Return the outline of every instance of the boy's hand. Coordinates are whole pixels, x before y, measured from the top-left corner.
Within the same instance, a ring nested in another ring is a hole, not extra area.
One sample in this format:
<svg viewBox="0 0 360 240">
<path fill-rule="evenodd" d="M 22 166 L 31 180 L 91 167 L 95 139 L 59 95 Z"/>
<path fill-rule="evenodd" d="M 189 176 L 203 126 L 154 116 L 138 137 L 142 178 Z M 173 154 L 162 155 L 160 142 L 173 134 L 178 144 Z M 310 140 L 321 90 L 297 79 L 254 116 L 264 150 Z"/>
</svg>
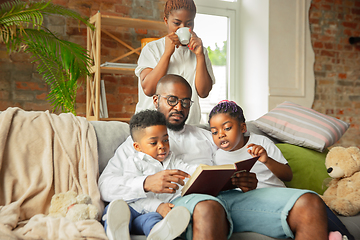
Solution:
<svg viewBox="0 0 360 240">
<path fill-rule="evenodd" d="M 150 191 L 156 193 L 175 193 L 175 191 L 179 188 L 178 184 L 183 185 L 184 185 L 184 183 L 183 179 L 191 177 L 190 176 L 190 175 L 183 171 L 174 169 L 175 170 L 164 170 L 149 176 L 145 179 L 144 183 L 144 187 L 145 192 L 149 192 Z"/>
<path fill-rule="evenodd" d="M 258 181 L 255 173 L 249 172 L 238 172 L 240 173 L 236 173 L 232 178 L 232 184 L 237 187 L 241 189 L 244 193 L 245 192 L 256 189 Z"/>
<path fill-rule="evenodd" d="M 262 146 L 258 145 L 256 145 L 252 143 L 252 144 L 247 145 L 248 151 L 253 157 L 255 157 L 259 156 L 258 162 L 259 161 L 265 164 L 268 160 L 268 156 L 266 151 Z"/>
<path fill-rule="evenodd" d="M 158 207 L 156 211 L 157 212 L 164 218 L 170 211 L 174 206 L 174 204 L 170 203 L 161 203 Z"/>
</svg>

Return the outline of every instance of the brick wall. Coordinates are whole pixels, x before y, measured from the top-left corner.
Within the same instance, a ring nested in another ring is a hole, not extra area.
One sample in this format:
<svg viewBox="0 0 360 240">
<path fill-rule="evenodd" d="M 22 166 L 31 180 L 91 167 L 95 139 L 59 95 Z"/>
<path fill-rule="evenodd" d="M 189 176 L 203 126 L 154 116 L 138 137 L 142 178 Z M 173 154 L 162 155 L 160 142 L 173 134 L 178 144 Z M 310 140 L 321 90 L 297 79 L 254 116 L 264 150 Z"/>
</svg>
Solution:
<svg viewBox="0 0 360 240">
<path fill-rule="evenodd" d="M 20 53 L 12 53 L 10 56 L 3 45 L 0 45 L 0 111 L 4 110 L 8 107 L 16 106 L 26 110 L 49 110 L 53 109 L 46 99 L 49 89 L 36 71 L 36 65 L 30 62 L 28 54 Z M 84 16 L 91 16 L 100 10 L 102 14 L 155 20 L 162 21 L 165 0 L 94 0 L 90 1 L 86 0 L 52 0 L 54 4 L 65 6 L 80 13 Z M 135 75 L 119 75 L 107 74 L 102 76 L 106 84 L 109 113 L 109 117 L 129 117 L 134 113 L 137 100 L 137 79 Z M 53 31 L 59 34 L 62 38 L 79 44 L 86 48 L 86 28 L 84 24 L 80 24 L 76 21 L 58 16 L 52 16 L 45 19 L 44 25 Z M 126 29 L 120 27 L 107 30 L 134 48 L 140 47 L 140 40 L 145 37 L 153 37 L 158 35 L 158 32 L 145 29 Z M 103 34 L 102 41 L 102 62 L 107 61 L 125 53 L 126 48 L 109 37 Z M 85 80 L 83 79 L 79 82 L 80 86 L 77 96 L 77 100 L 76 111 L 78 115 L 85 116 L 86 88 Z M 120 62 L 136 63 L 137 55 L 131 55 L 123 59 Z"/>
<path fill-rule="evenodd" d="M 360 45 L 350 45 L 347 40 L 352 36 L 360 36 L 360 0 L 313 0 L 309 14 L 310 20 L 311 37 L 316 59 L 314 66 L 314 72 L 316 80 L 316 94 L 313 108 L 318 111 L 351 123 L 351 127 L 338 143 L 344 146 L 356 145 L 360 147 Z M 35 71 L 36 66 L 28 61 L 29 55 L 22 53 L 8 55 L 4 47 L 0 45 L 0 111 L 10 106 L 17 106 L 27 110 L 41 110 L 52 109 L 46 99 L 48 88 Z M 162 13 L 165 0 L 91 0 L 53 0 L 53 3 L 69 7 L 86 16 L 91 16 L 99 10 L 104 14 L 141 18 L 145 19 L 162 20 Z M 137 78 L 133 75 L 115 75 L 109 74 L 102 77 L 106 80 L 108 106 L 111 117 L 130 117 L 134 111 L 137 100 Z M 86 48 L 86 31 L 85 26 L 61 17 L 46 18 L 46 24 L 50 29 L 59 33 L 63 38 L 80 44 Z M 151 37 L 155 33 L 142 29 L 122 29 L 111 29 L 116 36 L 135 48 L 140 46 L 140 39 L 144 37 Z M 120 54 L 126 50 L 108 37 L 104 36 L 102 48 L 102 56 L 104 61 Z M 77 115 L 85 115 L 85 84 L 83 83 L 79 89 L 77 97 Z M 123 60 L 132 63 L 136 63 L 136 56 L 132 55 Z"/>
<path fill-rule="evenodd" d="M 313 0 L 309 14 L 312 45 L 315 53 L 315 59 L 314 70 L 316 82 L 316 94 L 313 109 L 345 121 L 351 124 L 350 128 L 336 145 L 349 146 L 356 146 L 360 147 L 360 50 L 360 44 L 352 45 L 349 42 L 349 37 L 353 36 L 360 37 L 360 0 Z"/>
</svg>

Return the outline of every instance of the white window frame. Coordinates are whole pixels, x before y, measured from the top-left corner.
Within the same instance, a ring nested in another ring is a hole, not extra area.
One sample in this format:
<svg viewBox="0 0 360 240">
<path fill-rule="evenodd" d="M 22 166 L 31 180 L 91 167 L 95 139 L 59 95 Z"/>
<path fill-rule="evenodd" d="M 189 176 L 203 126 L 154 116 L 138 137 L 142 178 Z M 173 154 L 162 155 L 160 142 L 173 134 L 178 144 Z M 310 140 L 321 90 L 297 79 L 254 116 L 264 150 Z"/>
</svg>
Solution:
<svg viewBox="0 0 360 240">
<path fill-rule="evenodd" d="M 231 100 L 235 100 L 236 96 L 235 85 L 237 60 L 236 57 L 236 24 L 236 5 L 232 2 L 227 2 L 216 0 L 194 0 L 197 7 L 197 13 L 226 17 L 228 18 L 227 55 L 227 61 L 226 65 L 227 69 L 226 76 L 227 81 L 226 86 L 227 91 L 226 92 L 226 98 Z"/>
<path fill-rule="evenodd" d="M 230 44 L 228 51 L 230 57 L 228 91 L 228 99 L 233 100 L 242 107 L 246 115 L 246 120 L 252 120 L 256 119 L 264 114 L 268 111 L 269 85 L 269 78 L 268 74 L 269 62 L 269 0 L 239 0 L 232 2 L 224 0 L 194 0 L 199 12 L 211 8 L 216 10 L 214 14 L 223 11 L 233 12 L 233 17 L 230 21 Z"/>
</svg>

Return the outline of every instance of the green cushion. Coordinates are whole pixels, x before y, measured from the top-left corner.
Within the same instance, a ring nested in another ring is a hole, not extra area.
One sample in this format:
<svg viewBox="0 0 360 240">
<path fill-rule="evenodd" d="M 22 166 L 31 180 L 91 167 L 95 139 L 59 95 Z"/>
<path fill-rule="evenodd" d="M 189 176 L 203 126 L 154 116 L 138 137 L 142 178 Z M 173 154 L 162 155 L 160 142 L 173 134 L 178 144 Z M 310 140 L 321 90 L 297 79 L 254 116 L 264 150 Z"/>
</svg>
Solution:
<svg viewBox="0 0 360 240">
<path fill-rule="evenodd" d="M 291 188 L 306 189 L 312 190 L 322 195 L 326 188 L 326 184 L 324 184 L 324 180 L 330 178 L 326 170 L 325 163 L 325 159 L 328 149 L 321 153 L 314 150 L 285 143 L 278 143 L 277 146 L 281 151 L 285 158 L 288 162 L 292 170 L 293 174 L 293 179 L 289 182 L 285 182 L 286 186 Z"/>
</svg>

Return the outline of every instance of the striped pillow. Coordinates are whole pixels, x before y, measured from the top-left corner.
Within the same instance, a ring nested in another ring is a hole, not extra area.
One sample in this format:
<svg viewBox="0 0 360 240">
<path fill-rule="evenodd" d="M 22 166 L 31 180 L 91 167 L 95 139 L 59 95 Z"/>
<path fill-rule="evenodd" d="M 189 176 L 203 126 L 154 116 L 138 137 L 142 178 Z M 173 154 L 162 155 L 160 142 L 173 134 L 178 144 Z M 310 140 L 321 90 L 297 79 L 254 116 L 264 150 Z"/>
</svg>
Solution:
<svg viewBox="0 0 360 240">
<path fill-rule="evenodd" d="M 338 141 L 349 127 L 350 124 L 330 116 L 325 115 L 314 110 L 286 101 L 276 107 L 260 118 L 254 121 L 254 124 L 261 130 L 271 136 L 287 143 L 312 149 L 321 152 Z"/>
</svg>

